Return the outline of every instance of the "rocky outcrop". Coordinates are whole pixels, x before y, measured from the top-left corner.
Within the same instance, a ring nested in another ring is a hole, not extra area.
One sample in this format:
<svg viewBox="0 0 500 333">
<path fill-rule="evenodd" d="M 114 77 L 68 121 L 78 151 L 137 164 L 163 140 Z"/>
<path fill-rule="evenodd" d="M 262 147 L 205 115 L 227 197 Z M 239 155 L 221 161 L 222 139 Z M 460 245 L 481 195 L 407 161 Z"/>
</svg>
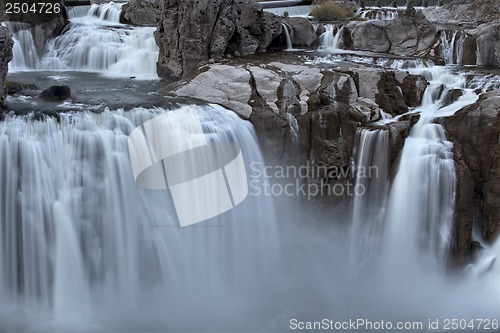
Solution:
<svg viewBox="0 0 500 333">
<path fill-rule="evenodd" d="M 468 32 L 476 38 L 477 51 L 476 53 L 477 57 L 476 64 L 483 66 L 495 66 L 500 67 L 500 23 L 496 23 L 490 24 L 486 24 L 482 25 L 475 29 Z"/>
<path fill-rule="evenodd" d="M 31 30 L 36 47 L 39 52 L 43 50 L 47 41 L 59 35 L 67 24 L 68 23 L 67 19 L 66 9 L 62 0 L 50 1 L 52 6 L 50 11 L 46 9 L 44 12 L 38 12 L 29 11 L 28 13 L 12 14 L 7 14 L 7 20 L 14 22 L 21 22 L 29 24 L 31 26 Z M 40 1 L 32 0 L 27 0 L 22 3 L 27 3 L 30 9 L 33 5 L 39 7 Z"/>
<path fill-rule="evenodd" d="M 129 24 L 139 26 L 157 26 L 159 20 L 160 14 L 160 0 L 131 0 L 122 6 L 122 10 L 120 20 L 121 23 Z"/>
<path fill-rule="evenodd" d="M 4 102 L 7 95 L 8 90 L 6 86 L 5 87 L 5 82 L 8 70 L 8 64 L 12 58 L 12 52 L 13 42 L 10 36 L 10 34 L 7 28 L 0 26 L 0 106 L 2 106 Z"/>
<path fill-rule="evenodd" d="M 496 91 L 483 94 L 476 103 L 459 111 L 453 116 L 439 120 L 445 127 L 449 140 L 453 142 L 457 173 L 457 184 L 455 238 L 454 249 L 458 259 L 464 260 L 468 254 L 472 239 L 472 231 L 473 225 L 480 226 L 485 240 L 493 241 L 500 231 L 500 93 Z"/>
<path fill-rule="evenodd" d="M 266 50 L 273 40 L 282 33 L 282 25 L 278 18 L 273 14 L 263 11 L 261 6 L 250 0 L 214 0 L 192 1 L 166 0 L 160 2 L 160 21 L 155 36 L 160 49 L 159 59 L 157 64 L 159 76 L 177 78 L 188 75 L 202 63 L 211 59 L 220 60 L 227 54 L 236 54 L 247 55 Z"/>
<path fill-rule="evenodd" d="M 355 50 L 390 53 L 397 55 L 412 56 L 418 56 L 429 55 L 433 47 L 437 40 L 437 30 L 425 17 L 421 12 L 413 12 L 410 14 L 402 15 L 393 20 L 379 21 L 355 22 L 350 23 L 347 27 L 350 32 L 352 41 L 352 48 Z"/>
<path fill-rule="evenodd" d="M 220 104 L 231 109 L 253 124 L 267 163 L 309 165 L 321 170 L 348 170 L 352 165 L 356 134 L 359 127 L 382 126 L 372 124 L 381 118 L 381 102 L 389 112 L 400 114 L 409 110 L 405 100 L 415 103 L 422 98 L 423 91 L 422 86 L 427 84 L 423 77 L 410 75 L 405 71 L 386 71 L 375 68 L 352 68 L 324 69 L 291 62 L 265 61 L 249 58 L 243 65 L 239 59 L 234 59 L 222 64 L 213 64 L 202 66 L 193 78 L 170 84 L 165 90 L 178 96 L 198 97 L 209 102 Z M 390 134 L 390 163 L 392 172 L 397 164 L 397 158 L 413 123 L 413 119 L 405 119 L 386 126 Z M 338 184 L 345 186 L 354 179 L 315 173 L 305 181 L 332 187 Z M 349 196 L 325 196 L 326 204 L 331 200 L 335 201 L 340 210 L 348 209 Z M 409 96 L 402 95 L 401 90 Z"/>
<path fill-rule="evenodd" d="M 293 46 L 304 47 L 310 47 L 318 43 L 319 39 L 315 32 L 314 28 L 310 20 L 306 18 L 298 17 L 289 17 L 282 20 L 287 26 L 291 27 L 291 38 Z"/>
</svg>

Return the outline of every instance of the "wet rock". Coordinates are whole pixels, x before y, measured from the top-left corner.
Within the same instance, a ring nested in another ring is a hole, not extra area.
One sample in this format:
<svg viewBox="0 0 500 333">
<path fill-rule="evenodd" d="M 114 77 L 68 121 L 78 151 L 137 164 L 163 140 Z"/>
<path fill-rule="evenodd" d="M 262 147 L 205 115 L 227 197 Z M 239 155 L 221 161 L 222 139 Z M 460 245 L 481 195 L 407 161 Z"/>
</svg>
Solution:
<svg viewBox="0 0 500 333">
<path fill-rule="evenodd" d="M 139 26 L 157 26 L 160 15 L 160 5 L 159 0 L 131 0 L 122 6 L 122 10 L 120 20 L 121 23 L 129 24 Z"/>
<path fill-rule="evenodd" d="M 9 32 L 7 28 L 0 26 L 0 108 L 4 102 L 7 95 L 8 90 L 5 84 L 7 74 L 8 70 L 8 64 L 12 58 L 12 52 L 13 42 Z"/>
<path fill-rule="evenodd" d="M 71 96 L 71 90 L 69 86 L 64 85 L 62 86 L 53 86 L 47 89 L 43 90 L 41 94 L 40 93 L 40 98 L 41 98 L 52 101 L 62 101 L 70 98 Z"/>
<path fill-rule="evenodd" d="M 404 79 L 401 85 L 402 90 L 406 104 L 411 107 L 415 107 L 420 106 L 422 101 L 423 95 L 427 86 L 428 82 L 423 76 L 419 75 L 407 75 Z"/>
<path fill-rule="evenodd" d="M 500 152 L 498 148 L 500 144 L 500 93 L 496 91 L 483 94 L 476 103 L 459 111 L 453 116 L 439 120 L 445 127 L 449 139 L 454 145 L 453 149 L 457 173 L 457 190 L 455 218 L 455 236 L 454 251 L 458 258 L 464 259 L 470 246 L 473 225 L 480 227 L 486 240 L 490 242 L 494 240 L 500 231 Z"/>
</svg>

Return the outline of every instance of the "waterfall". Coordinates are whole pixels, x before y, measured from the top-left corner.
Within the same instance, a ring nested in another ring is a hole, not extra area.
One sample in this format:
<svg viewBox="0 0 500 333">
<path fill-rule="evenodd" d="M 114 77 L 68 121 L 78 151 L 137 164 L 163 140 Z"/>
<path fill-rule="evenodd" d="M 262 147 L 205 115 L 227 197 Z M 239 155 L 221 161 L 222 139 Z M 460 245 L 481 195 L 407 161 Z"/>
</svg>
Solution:
<svg viewBox="0 0 500 333">
<path fill-rule="evenodd" d="M 118 23 L 120 22 L 121 8 L 123 4 L 117 4 L 113 2 L 108 2 L 110 3 L 106 3 L 99 5 L 95 4 L 91 5 L 87 15 L 89 16 L 93 16 L 97 17 L 102 20 L 107 21 Z"/>
<path fill-rule="evenodd" d="M 440 37 L 441 41 L 442 53 L 445 64 L 462 64 L 463 60 L 464 42 L 465 44 L 466 34 L 458 30 L 453 32 L 445 31 L 441 31 Z"/>
<path fill-rule="evenodd" d="M 373 8 L 360 9 L 357 14 L 363 19 L 374 20 L 392 20 L 398 17 L 401 10 L 387 8 L 383 8 L 371 7 Z"/>
<path fill-rule="evenodd" d="M 352 211 L 352 225 L 349 238 L 349 270 L 354 278 L 357 274 L 358 269 L 372 268 L 376 263 L 375 259 L 380 252 L 383 223 L 385 214 L 386 198 L 389 186 L 389 131 L 384 129 L 375 129 L 363 128 L 357 130 L 355 142 L 355 187 L 363 189 L 363 195 L 354 196 Z"/>
<path fill-rule="evenodd" d="M 27 70 L 35 67 L 39 60 L 38 52 L 36 48 L 31 29 L 31 27 L 28 23 L 6 21 L 3 24 L 11 31 L 14 43 L 13 50 L 13 60 L 9 64 L 9 71 L 14 71 Z"/>
<path fill-rule="evenodd" d="M 344 26 L 338 27 L 332 24 L 327 24 L 325 27 L 325 32 L 320 36 L 321 44 L 320 48 L 323 49 L 336 50 L 342 48 L 343 38 Z"/>
<path fill-rule="evenodd" d="M 97 71 L 109 76 L 126 77 L 134 77 L 138 79 L 157 79 L 156 66 L 159 51 L 153 35 L 155 28 L 147 27 L 130 27 L 115 23 L 119 21 L 121 6 L 113 3 L 98 5 L 92 5 L 85 16 L 81 16 L 81 11 L 74 12 L 70 23 L 62 34 L 47 44 L 45 53 L 41 57 L 37 55 L 30 29 L 22 30 L 15 35 L 15 39 L 19 47 L 15 46 L 13 60 L 10 65 L 13 71 L 30 69 L 64 71 Z"/>
<path fill-rule="evenodd" d="M 28 117 L 8 116 L 0 125 L 0 269 L 2 273 L 0 288 L 1 302 L 7 302 L 13 306 L 22 306 L 34 313 L 47 313 L 59 323 L 94 322 L 129 311 L 135 316 L 138 309 L 124 305 L 138 302 L 152 306 L 139 312 L 161 312 L 183 308 L 199 312 L 198 305 L 216 318 L 234 295 L 267 283 L 268 260 L 272 259 L 277 240 L 272 202 L 268 199 L 249 195 L 246 201 L 231 211 L 193 227 L 180 229 L 169 191 L 145 190 L 136 187 L 132 174 L 127 145 L 128 134 L 145 121 L 166 111 L 162 109 L 148 110 L 139 108 L 131 111 L 108 111 L 101 114 L 86 113 L 62 114 L 60 123 L 50 118 L 45 121 L 30 121 Z M 234 114 L 219 106 L 191 106 L 199 113 L 203 131 L 209 140 L 239 144 L 245 161 L 263 164 L 253 128 Z M 188 313 L 180 319 L 178 310 L 175 317 L 166 317 L 165 321 L 185 323 Z M 213 299 L 221 308 L 206 309 L 202 304 Z M 155 307 L 162 303 L 161 310 Z"/>
<path fill-rule="evenodd" d="M 434 270 L 443 270 L 446 265 L 446 261 L 450 246 L 455 193 L 455 170 L 453 156 L 451 150 L 452 144 L 446 140 L 444 129 L 441 125 L 431 123 L 432 118 L 422 116 L 420 121 L 415 125 L 406 141 L 401 155 L 401 159 L 389 198 L 383 257 L 385 261 L 385 269 L 389 270 L 399 269 L 406 272 L 411 272 L 422 267 Z"/>
<path fill-rule="evenodd" d="M 284 32 L 286 40 L 286 50 L 289 51 L 293 49 L 292 40 L 290 34 L 290 33 L 286 24 L 282 23 L 282 29 Z"/>
</svg>

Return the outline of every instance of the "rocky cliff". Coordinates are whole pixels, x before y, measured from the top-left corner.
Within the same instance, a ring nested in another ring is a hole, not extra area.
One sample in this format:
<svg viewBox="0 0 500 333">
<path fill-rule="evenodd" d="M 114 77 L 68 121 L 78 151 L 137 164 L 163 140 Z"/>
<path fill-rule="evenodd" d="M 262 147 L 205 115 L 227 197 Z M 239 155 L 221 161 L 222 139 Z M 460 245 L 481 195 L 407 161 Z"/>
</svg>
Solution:
<svg viewBox="0 0 500 333">
<path fill-rule="evenodd" d="M 122 23 L 140 26 L 156 26 L 158 23 L 160 15 L 160 0 L 129 0 L 122 8 L 121 16 L 120 20 Z"/>
<path fill-rule="evenodd" d="M 264 12 L 261 6 L 251 0 L 199 0 L 195 1 L 165 0 L 160 3 L 160 18 L 155 37 L 160 49 L 160 53 L 157 65 L 159 76 L 177 78 L 189 75 L 201 63 L 213 59 L 218 60 L 229 54 L 236 54 L 247 55 L 266 50 L 273 40 L 282 34 L 282 26 L 280 20 L 273 14 Z"/>
<path fill-rule="evenodd" d="M 447 136 L 454 144 L 454 156 L 456 161 L 457 175 L 457 193 L 455 234 L 456 234 L 454 248 L 458 258 L 462 259 L 468 255 L 471 249 L 472 230 L 474 225 L 478 226 L 487 241 L 493 241 L 500 231 L 500 96 L 500 92 L 496 91 L 482 94 L 476 103 L 459 111 L 454 116 L 438 120 L 445 125 Z"/>
<path fill-rule="evenodd" d="M 5 80 L 7 75 L 8 69 L 8 64 L 12 58 L 12 51 L 13 43 L 9 32 L 7 28 L 0 26 L 0 106 L 2 106 L 4 102 L 7 95 L 7 89 L 5 86 Z"/>
</svg>

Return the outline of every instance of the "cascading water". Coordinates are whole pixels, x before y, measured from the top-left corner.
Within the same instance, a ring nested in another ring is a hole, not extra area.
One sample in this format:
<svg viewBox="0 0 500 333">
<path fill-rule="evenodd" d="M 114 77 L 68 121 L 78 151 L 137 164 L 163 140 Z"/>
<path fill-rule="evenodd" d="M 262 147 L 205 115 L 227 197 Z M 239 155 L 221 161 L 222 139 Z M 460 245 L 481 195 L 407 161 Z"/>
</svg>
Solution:
<svg viewBox="0 0 500 333">
<path fill-rule="evenodd" d="M 290 33 L 286 24 L 282 23 L 282 29 L 284 33 L 286 41 L 286 50 L 289 51 L 293 49 L 292 40 Z"/>
<path fill-rule="evenodd" d="M 63 33 L 47 45 L 45 53 L 39 58 L 36 52 L 30 30 L 23 30 L 15 35 L 14 60 L 9 67 L 13 71 L 26 70 L 31 69 L 65 71 L 71 70 L 82 71 L 97 71 L 109 76 L 126 77 L 133 77 L 139 79 L 146 79 L 157 78 L 156 69 L 156 63 L 159 51 L 153 36 L 155 28 L 145 27 L 130 27 L 118 23 L 122 7 L 113 3 L 99 5 L 92 5 L 89 9 L 86 16 L 81 16 L 81 12 L 74 12 L 69 25 Z"/>
<path fill-rule="evenodd" d="M 129 112 L 115 111 L 96 115 L 89 113 L 63 114 L 59 125 L 55 119 L 31 122 L 28 117 L 11 116 L 0 124 L 1 186 L 0 215 L 0 268 L 3 273 L 0 280 L 1 310 L 7 304 L 24 307 L 48 320 L 53 316 L 58 325 L 92 322 L 107 319 L 99 314 L 103 311 L 110 317 L 138 309 L 120 306 L 142 298 L 164 306 L 160 309 L 153 307 L 140 311 L 178 311 L 184 308 L 198 313 L 204 302 L 215 298 L 220 299 L 216 303 L 222 306 L 234 296 L 257 284 L 264 286 L 271 278 L 264 273 L 270 269 L 267 263 L 272 258 L 277 239 L 273 210 L 268 199 L 252 197 L 230 212 L 189 229 L 180 229 L 168 191 L 141 190 L 134 184 L 127 147 L 128 134 L 138 125 L 166 110 L 135 109 Z M 252 127 L 220 106 L 194 107 L 199 114 L 204 132 L 214 141 L 234 142 L 240 145 L 246 162 L 262 163 Z M 169 327 L 182 319 L 168 316 L 156 323 L 157 327 Z M 206 313 L 208 325 L 217 324 L 219 317 Z M 0 322 L 7 319 L 0 309 Z M 226 311 L 213 309 L 218 314 Z M 7 329 L 0 323 L 0 330 Z"/>
<path fill-rule="evenodd" d="M 338 27 L 332 24 L 327 24 L 325 27 L 325 32 L 320 36 L 321 44 L 320 48 L 325 49 L 330 51 L 340 49 L 342 48 L 342 38 L 344 30 L 344 26 Z"/>
<path fill-rule="evenodd" d="M 453 32 L 447 31 L 441 31 L 441 43 L 443 58 L 446 64 L 462 64 L 463 60 L 463 53 L 466 34 L 458 30 Z"/>
<path fill-rule="evenodd" d="M 33 38 L 30 24 L 19 22 L 4 22 L 5 26 L 11 31 L 14 43 L 13 50 L 13 60 L 9 64 L 9 71 L 18 70 L 27 70 L 36 66 L 39 60 L 39 56 Z"/>
<path fill-rule="evenodd" d="M 349 270 L 353 277 L 357 276 L 358 270 L 373 265 L 381 247 L 380 241 L 382 233 L 389 181 L 388 171 L 389 167 L 389 131 L 384 129 L 372 129 L 365 128 L 357 130 L 355 145 L 357 150 L 354 168 L 355 172 L 355 186 L 363 189 L 363 195 L 353 196 L 352 225 L 349 238 Z M 371 223 L 366 223 L 368 216 Z"/>
</svg>

